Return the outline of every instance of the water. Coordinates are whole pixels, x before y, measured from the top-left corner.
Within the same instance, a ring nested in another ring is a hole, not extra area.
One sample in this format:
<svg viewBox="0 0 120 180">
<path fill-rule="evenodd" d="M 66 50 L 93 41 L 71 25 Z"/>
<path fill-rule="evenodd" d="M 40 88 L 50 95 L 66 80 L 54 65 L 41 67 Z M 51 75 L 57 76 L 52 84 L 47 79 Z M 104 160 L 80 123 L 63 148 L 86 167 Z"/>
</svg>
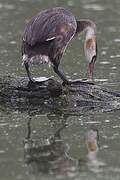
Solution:
<svg viewBox="0 0 120 180">
<path fill-rule="evenodd" d="M 41 179 L 45 180 L 50 179 L 54 180 L 59 179 L 71 179 L 75 180 L 80 179 L 85 180 L 89 179 L 108 180 L 112 179 L 119 180 L 120 174 L 120 122 L 120 111 L 104 112 L 94 112 L 89 111 L 86 113 L 79 112 L 79 116 L 74 115 L 67 115 L 63 114 L 59 111 L 55 112 L 51 110 L 42 109 L 38 114 L 36 110 L 33 114 L 29 109 L 26 110 L 12 109 L 6 105 L 0 105 L 0 180 L 12 180 L 16 179 L 21 180 L 29 179 L 34 180 Z M 96 22 L 97 26 L 97 36 L 99 53 L 94 75 L 96 83 L 118 90 L 120 89 L 119 71 L 120 47 L 120 24 L 119 20 L 120 12 L 119 0 L 110 1 L 100 0 L 74 0 L 63 1 L 53 0 L 55 1 L 41 0 L 14 0 L 10 1 L 6 0 L 0 0 L 0 55 L 1 59 L 0 68 L 0 75 L 7 75 L 22 76 L 26 75 L 24 69 L 21 65 L 21 52 L 20 54 L 21 37 L 26 21 L 32 16 L 41 10 L 49 7 L 58 6 L 68 7 L 78 18 L 89 18 Z M 83 44 L 84 37 L 83 35 L 78 38 L 74 39 L 67 49 L 61 64 L 63 66 L 67 76 L 73 79 L 83 77 L 81 78 L 86 78 L 86 62 L 84 61 Z M 97 144 L 97 148 L 90 149 L 86 139 L 86 135 L 92 128 L 97 129 L 99 136 L 99 141 L 97 138 L 94 144 Z M 54 76 L 54 72 L 45 66 L 39 68 L 33 67 L 31 72 L 46 76 Z"/>
</svg>

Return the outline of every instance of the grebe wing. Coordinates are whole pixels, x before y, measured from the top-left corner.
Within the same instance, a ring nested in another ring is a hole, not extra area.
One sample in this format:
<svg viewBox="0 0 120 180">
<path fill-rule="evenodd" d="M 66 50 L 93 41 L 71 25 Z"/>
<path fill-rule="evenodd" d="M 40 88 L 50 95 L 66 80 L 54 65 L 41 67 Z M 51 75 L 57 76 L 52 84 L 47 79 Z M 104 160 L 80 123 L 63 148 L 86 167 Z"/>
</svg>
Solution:
<svg viewBox="0 0 120 180">
<path fill-rule="evenodd" d="M 29 45 L 33 46 L 37 43 L 41 43 L 45 41 L 53 40 L 54 39 L 59 35 L 61 26 L 63 26 L 65 24 L 69 26 L 69 20 L 71 23 L 71 18 L 73 18 L 73 17 L 66 15 L 63 10 L 65 9 L 62 9 L 62 11 L 50 9 L 51 10 L 46 10 L 41 12 L 31 19 L 29 23 L 26 26 L 23 37 L 23 41 L 26 41 Z"/>
</svg>

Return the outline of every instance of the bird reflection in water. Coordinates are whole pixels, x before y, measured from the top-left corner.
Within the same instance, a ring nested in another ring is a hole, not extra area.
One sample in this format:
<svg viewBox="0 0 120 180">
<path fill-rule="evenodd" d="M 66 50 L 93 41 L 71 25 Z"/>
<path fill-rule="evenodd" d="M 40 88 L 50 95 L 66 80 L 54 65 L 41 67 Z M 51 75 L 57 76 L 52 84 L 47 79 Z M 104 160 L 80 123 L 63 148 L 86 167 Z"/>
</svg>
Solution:
<svg viewBox="0 0 120 180">
<path fill-rule="evenodd" d="M 104 163 L 102 161 L 98 160 L 97 153 L 98 155 L 99 150 L 99 146 L 98 141 L 99 143 L 99 137 L 98 130 L 92 129 L 88 131 L 86 135 L 86 143 L 88 152 L 87 159 L 87 165 L 89 170 L 96 173 L 101 171 L 103 169 L 99 168 L 104 166 Z"/>
<path fill-rule="evenodd" d="M 31 137 L 31 121 L 29 121 L 28 124 L 28 134 L 24 141 L 24 155 L 25 161 L 29 169 L 29 173 L 36 174 L 36 173 L 49 174 L 53 174 L 57 176 L 72 176 L 76 175 L 77 160 L 73 159 L 68 155 L 69 147 L 61 138 L 61 132 L 65 129 L 66 125 L 65 124 L 58 129 L 54 134 L 54 135 L 47 139 L 45 140 L 44 138 L 44 142 L 36 140 L 32 140 Z"/>
<path fill-rule="evenodd" d="M 86 137 L 86 141 L 87 155 L 81 159 L 75 159 L 69 156 L 69 145 L 62 140 L 61 133 L 66 127 L 66 125 L 65 124 L 58 129 L 51 137 L 43 141 L 33 140 L 31 137 L 31 121 L 29 121 L 28 124 L 28 132 L 27 136 L 24 141 L 24 154 L 25 162 L 28 168 L 29 174 L 37 174 L 41 173 L 43 175 L 52 175 L 61 177 L 65 176 L 70 177 L 76 177 L 80 172 L 85 171 L 89 169 L 90 171 L 95 172 L 95 173 L 100 172 L 100 168 L 105 164 L 101 162 L 97 159 L 97 154 L 99 150 L 98 141 L 98 131 L 92 129 L 87 132 Z"/>
</svg>

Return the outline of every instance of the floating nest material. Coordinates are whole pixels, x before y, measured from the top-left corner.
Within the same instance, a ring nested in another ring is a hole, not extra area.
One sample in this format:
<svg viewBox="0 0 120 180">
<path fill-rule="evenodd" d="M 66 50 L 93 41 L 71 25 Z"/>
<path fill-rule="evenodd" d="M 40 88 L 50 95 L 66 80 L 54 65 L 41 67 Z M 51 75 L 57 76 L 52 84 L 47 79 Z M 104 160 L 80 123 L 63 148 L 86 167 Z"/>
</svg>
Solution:
<svg viewBox="0 0 120 180">
<path fill-rule="evenodd" d="M 100 86 L 92 83 L 81 81 L 80 80 L 70 85 L 63 85 L 59 82 L 53 79 L 49 78 L 45 78 L 43 83 L 41 79 L 37 80 L 35 84 L 31 84 L 28 82 L 28 78 L 22 77 L 12 77 L 9 76 L 5 77 L 1 77 L 0 80 L 0 100 L 1 104 L 8 105 L 15 108 L 20 108 L 24 110 L 29 107 L 33 108 L 34 109 L 36 105 L 38 110 L 38 106 L 42 109 L 56 109 L 63 110 L 66 112 L 72 112 L 74 113 L 80 111 L 80 108 L 84 108 L 87 112 L 87 108 L 94 108 L 101 109 L 101 108 L 105 111 L 113 110 L 117 110 L 120 109 L 119 101 L 120 99 L 120 92 L 114 91 Z"/>
</svg>

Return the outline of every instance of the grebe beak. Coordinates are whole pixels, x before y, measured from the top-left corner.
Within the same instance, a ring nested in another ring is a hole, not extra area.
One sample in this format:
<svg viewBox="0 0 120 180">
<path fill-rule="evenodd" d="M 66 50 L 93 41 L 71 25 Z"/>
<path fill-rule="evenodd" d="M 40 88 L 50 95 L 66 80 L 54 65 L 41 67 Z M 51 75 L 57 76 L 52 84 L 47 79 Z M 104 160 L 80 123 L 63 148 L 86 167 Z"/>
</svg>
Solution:
<svg viewBox="0 0 120 180">
<path fill-rule="evenodd" d="M 88 71 L 89 79 L 92 80 L 93 80 L 93 75 L 94 67 L 96 59 L 96 56 L 93 56 L 91 61 L 88 66 Z"/>
</svg>

